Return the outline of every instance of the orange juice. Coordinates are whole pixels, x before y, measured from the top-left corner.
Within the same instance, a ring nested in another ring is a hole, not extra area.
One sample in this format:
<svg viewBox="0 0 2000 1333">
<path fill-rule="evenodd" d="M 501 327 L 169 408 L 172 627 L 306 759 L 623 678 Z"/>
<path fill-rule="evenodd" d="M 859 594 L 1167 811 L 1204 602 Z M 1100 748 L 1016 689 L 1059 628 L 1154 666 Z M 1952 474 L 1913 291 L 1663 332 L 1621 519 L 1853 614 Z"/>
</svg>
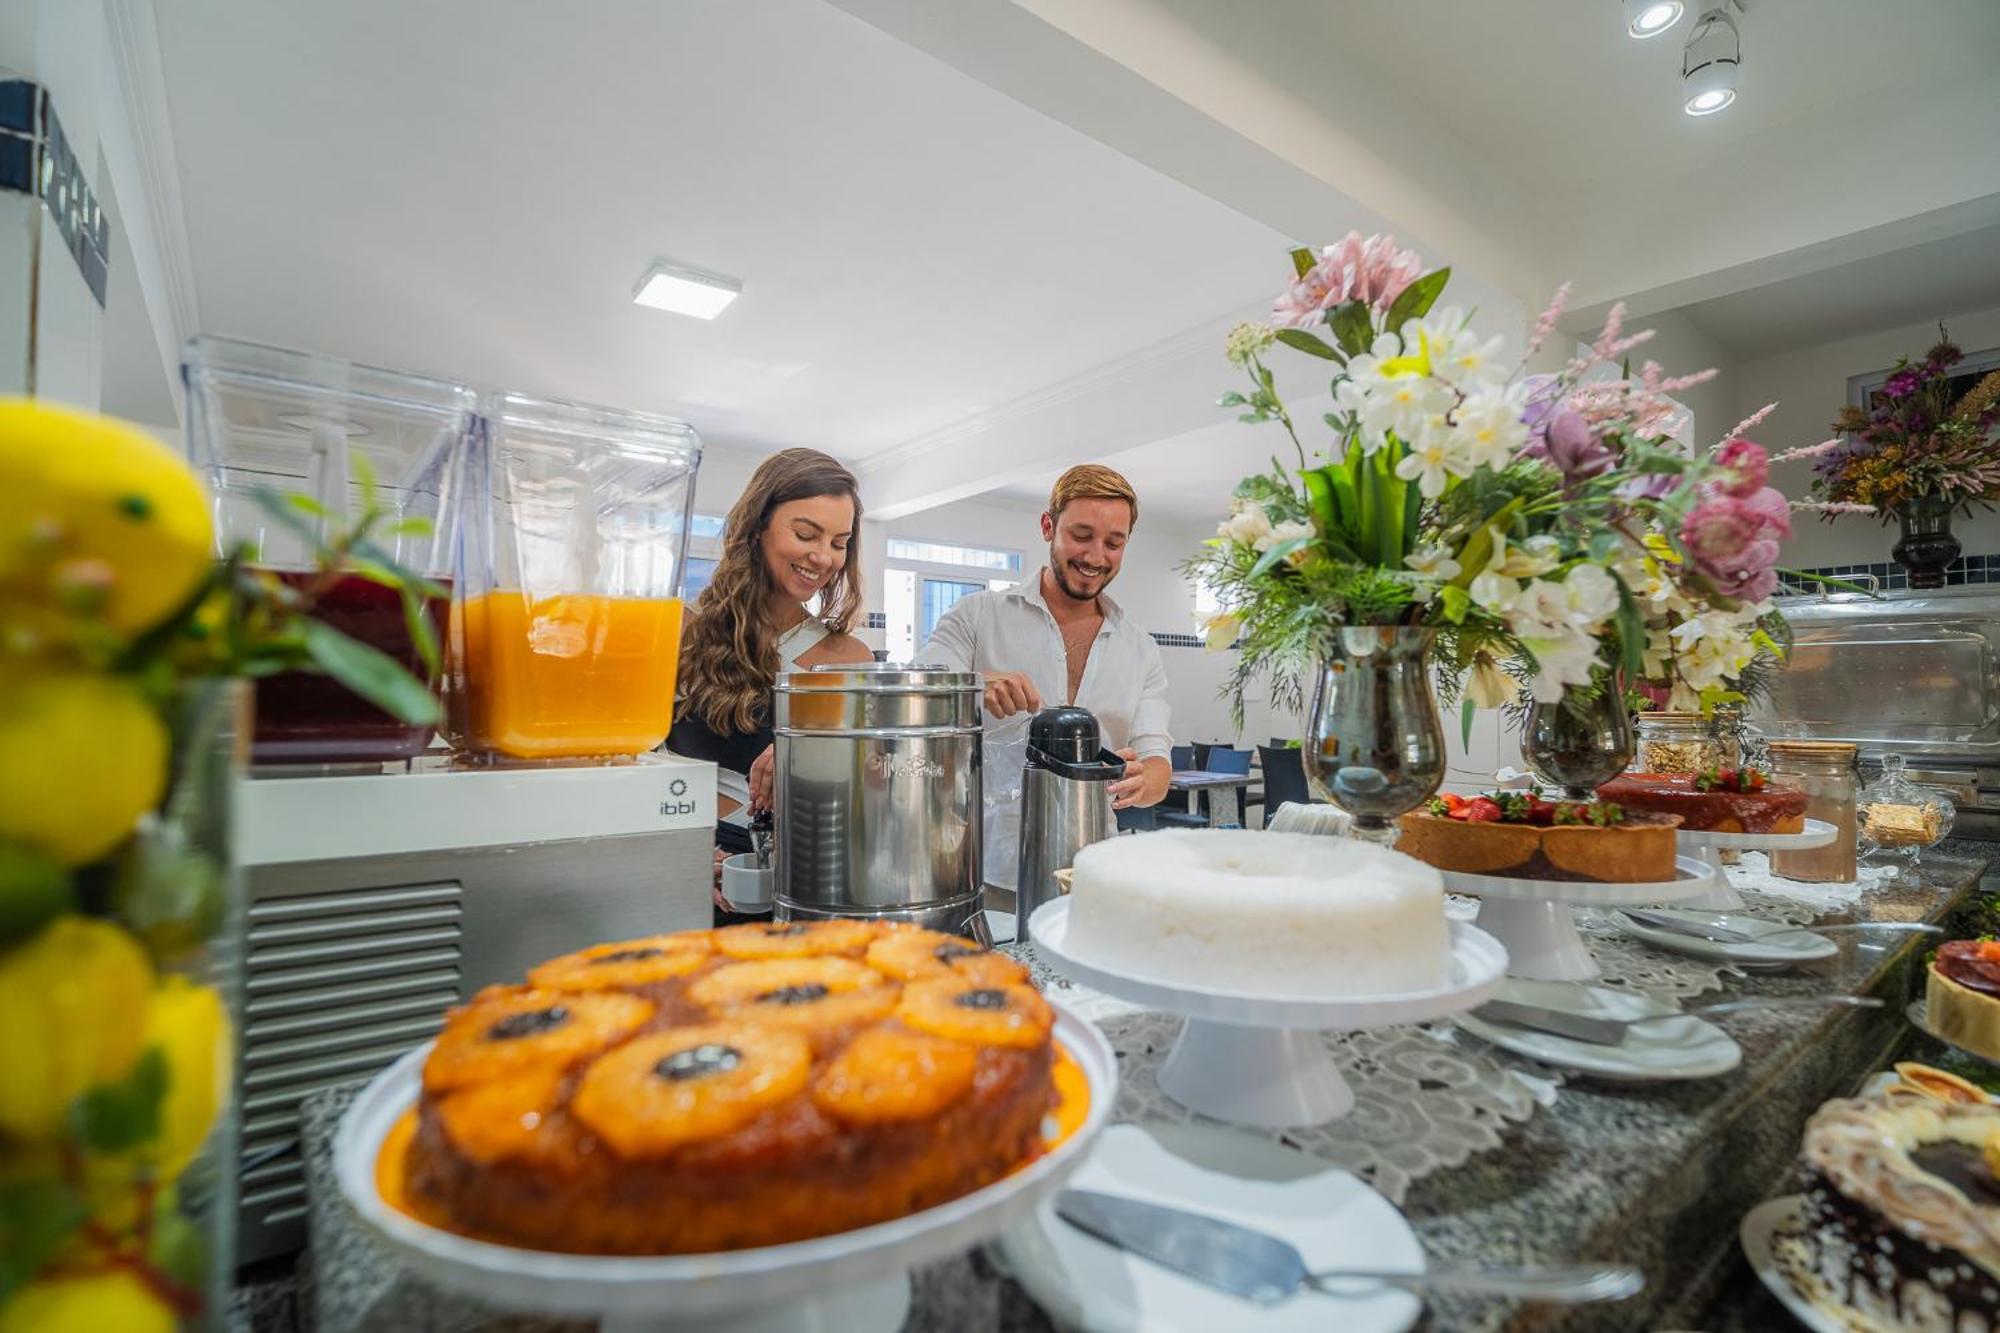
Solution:
<svg viewBox="0 0 2000 1333">
<path fill-rule="evenodd" d="M 465 697 L 458 721 L 460 745 L 520 758 L 637 754 L 658 746 L 670 731 L 683 610 L 681 600 L 566 593 L 533 598 L 520 589 L 499 589 L 454 604 L 454 643 L 463 646 L 459 673 Z"/>
</svg>

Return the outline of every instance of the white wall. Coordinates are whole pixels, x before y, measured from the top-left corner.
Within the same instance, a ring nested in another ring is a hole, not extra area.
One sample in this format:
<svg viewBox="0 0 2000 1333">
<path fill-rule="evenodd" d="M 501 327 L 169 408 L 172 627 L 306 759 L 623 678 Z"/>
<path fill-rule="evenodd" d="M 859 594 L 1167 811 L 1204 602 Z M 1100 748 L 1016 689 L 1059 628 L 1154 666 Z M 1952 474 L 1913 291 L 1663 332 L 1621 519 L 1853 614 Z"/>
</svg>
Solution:
<svg viewBox="0 0 2000 1333">
<path fill-rule="evenodd" d="M 1729 376 L 1738 420 L 1769 401 L 1778 400 L 1779 408 L 1752 435 L 1775 452 L 1824 440 L 1836 413 L 1847 401 L 1847 378 L 1888 368 L 1901 355 L 1920 356 L 1937 340 L 1935 321 L 1847 338 L 1738 365 Z M 1800 514 L 1782 556 L 1787 567 L 1801 568 L 1888 561 L 1896 527 L 1867 516 L 1844 517 L 1831 522 Z M 2000 347 L 2000 307 L 1956 314 L 1941 312 L 1956 343 L 1969 353 Z M 1977 513 L 1954 522 L 1954 530 L 1968 554 L 2000 553 L 2000 513 Z M 1778 468 L 1775 483 L 1794 499 L 1807 498 L 1812 476 L 1809 463 Z"/>
</svg>

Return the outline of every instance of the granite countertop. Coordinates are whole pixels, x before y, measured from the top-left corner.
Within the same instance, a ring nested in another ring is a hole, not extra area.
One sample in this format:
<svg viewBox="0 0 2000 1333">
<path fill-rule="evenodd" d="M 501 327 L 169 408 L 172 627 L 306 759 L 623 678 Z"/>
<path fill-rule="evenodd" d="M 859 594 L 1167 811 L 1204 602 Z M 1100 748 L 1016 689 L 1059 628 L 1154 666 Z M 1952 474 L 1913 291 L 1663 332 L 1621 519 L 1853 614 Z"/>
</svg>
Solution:
<svg viewBox="0 0 2000 1333">
<path fill-rule="evenodd" d="M 1800 1127 L 1813 1108 L 1885 1066 L 1911 1038 L 1901 1007 L 1921 986 L 1922 937 L 1890 935 L 1888 944 L 1840 934 L 1840 955 L 1794 973 L 1725 980 L 1722 996 L 1814 994 L 1837 989 L 1878 994 L 1889 1003 L 1881 1010 L 1788 1010 L 1719 1019 L 1744 1050 L 1744 1064 L 1727 1076 L 1683 1084 L 1609 1084 L 1572 1076 L 1555 1104 L 1509 1130 L 1505 1145 L 1415 1183 L 1403 1206 L 1428 1251 L 1442 1258 L 1507 1262 L 1610 1259 L 1640 1264 L 1651 1283 L 1639 1302 L 1593 1310 L 1566 1310 L 1460 1298 L 1432 1298 L 1420 1328 L 1474 1330 L 1784 1327 L 1789 1317 L 1763 1293 L 1735 1247 L 1735 1223 L 1756 1203 L 1787 1190 Z M 586 1329 L 588 1324 L 500 1317 L 426 1287 L 355 1229 L 331 1182 L 331 1137 L 356 1088 L 317 1093 L 302 1108 L 312 1217 L 312 1247 L 299 1266 L 299 1323 L 317 1333 L 387 1330 L 439 1333 Z M 970 1254 L 918 1271 L 909 1330 L 1042 1331 L 1051 1326 L 1020 1289 Z M 1989 844 L 1959 842 L 1926 854 L 1923 873 L 1868 890 L 1856 905 L 1823 920 L 1902 921 L 1946 919 L 1981 877 Z"/>
</svg>

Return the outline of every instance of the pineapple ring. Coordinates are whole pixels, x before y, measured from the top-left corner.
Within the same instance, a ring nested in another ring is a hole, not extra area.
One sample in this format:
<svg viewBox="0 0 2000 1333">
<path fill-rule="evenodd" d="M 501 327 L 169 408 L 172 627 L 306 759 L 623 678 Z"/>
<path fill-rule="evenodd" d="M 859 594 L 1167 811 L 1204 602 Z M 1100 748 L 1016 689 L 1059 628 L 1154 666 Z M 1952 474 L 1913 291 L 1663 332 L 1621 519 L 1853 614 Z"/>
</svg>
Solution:
<svg viewBox="0 0 2000 1333">
<path fill-rule="evenodd" d="M 437 1105 L 444 1130 L 456 1146 L 470 1158 L 483 1163 L 532 1155 L 547 1118 L 555 1111 L 566 1070 L 557 1065 L 543 1065 L 449 1093 Z"/>
<path fill-rule="evenodd" d="M 921 1119 L 935 1115 L 964 1095 L 973 1083 L 979 1057 L 975 1048 L 964 1043 L 922 1033 L 879 1027 L 860 1033 L 821 1073 L 812 1091 L 814 1102 L 828 1114 L 855 1124 Z"/>
<path fill-rule="evenodd" d="M 706 931 L 693 931 L 597 945 L 544 962 L 527 973 L 531 986 L 578 992 L 625 989 L 662 983 L 696 970 L 711 955 L 713 946 Z"/>
<path fill-rule="evenodd" d="M 712 933 L 715 946 L 729 957 L 746 960 L 812 957 L 826 955 L 860 956 L 881 931 L 879 924 L 863 921 L 819 921 L 762 923 L 721 928 Z"/>
<path fill-rule="evenodd" d="M 867 963 L 881 971 L 903 981 L 957 976 L 989 985 L 1024 984 L 1029 976 L 1027 969 L 1015 961 L 964 938 L 925 929 L 898 925 L 889 927 L 867 950 Z"/>
<path fill-rule="evenodd" d="M 811 1050 L 805 1038 L 795 1033 L 746 1023 L 721 1022 L 657 1032 L 640 1037 L 595 1061 L 585 1072 L 571 1100 L 571 1114 L 623 1156 L 633 1158 L 661 1155 L 687 1144 L 721 1137 L 798 1094 L 807 1085 L 811 1071 Z"/>
<path fill-rule="evenodd" d="M 1037 1048 L 1046 1042 L 1054 1020 L 1052 1009 L 1032 986 L 1020 984 L 989 985 L 957 977 L 912 982 L 905 988 L 895 1016 L 905 1025 L 938 1036 L 974 1043 L 1025 1049 Z"/>
<path fill-rule="evenodd" d="M 423 1068 L 424 1091 L 435 1094 L 544 1067 L 563 1069 L 627 1037 L 652 1017 L 656 1007 L 647 1000 L 624 994 L 575 994 L 523 987 L 484 990 L 475 1002 L 453 1013 Z"/>
<path fill-rule="evenodd" d="M 697 978 L 688 989 L 689 999 L 715 1010 L 718 1017 L 739 1017 L 812 1034 L 878 1021 L 888 1015 L 896 1004 L 896 988 L 886 983 L 881 974 L 859 962 L 841 956 L 734 963 Z"/>
</svg>

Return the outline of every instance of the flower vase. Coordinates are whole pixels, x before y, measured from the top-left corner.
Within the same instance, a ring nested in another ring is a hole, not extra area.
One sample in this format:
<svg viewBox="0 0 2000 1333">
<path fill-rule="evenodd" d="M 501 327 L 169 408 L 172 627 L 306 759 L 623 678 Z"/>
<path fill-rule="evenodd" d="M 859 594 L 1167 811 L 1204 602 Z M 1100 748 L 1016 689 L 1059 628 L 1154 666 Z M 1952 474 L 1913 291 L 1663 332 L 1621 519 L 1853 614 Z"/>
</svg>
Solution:
<svg viewBox="0 0 2000 1333">
<path fill-rule="evenodd" d="M 1909 573 L 1909 586 L 1914 589 L 1930 589 L 1945 586 L 1945 569 L 1959 557 L 1963 547 L 1950 530 L 1953 506 L 1950 501 L 1939 497 L 1923 496 L 1906 499 L 1897 504 L 1894 511 L 1899 522 L 1900 537 L 1892 548 L 1892 556 Z"/>
<path fill-rule="evenodd" d="M 1589 698 L 1581 699 L 1571 690 L 1559 702 L 1530 704 L 1522 729 L 1522 745 L 1525 762 L 1542 781 L 1561 788 L 1567 800 L 1589 800 L 1597 786 L 1623 773 L 1634 756 L 1637 741 L 1621 688 L 1615 680 Z"/>
<path fill-rule="evenodd" d="M 1303 756 L 1308 777 L 1332 802 L 1353 816 L 1355 837 L 1386 844 L 1396 839 L 1395 819 L 1425 802 L 1439 788 L 1446 770 L 1446 743 L 1432 689 L 1428 656 L 1435 636 L 1432 629 L 1395 626 L 1350 626 L 1339 629 L 1313 698 Z"/>
</svg>

